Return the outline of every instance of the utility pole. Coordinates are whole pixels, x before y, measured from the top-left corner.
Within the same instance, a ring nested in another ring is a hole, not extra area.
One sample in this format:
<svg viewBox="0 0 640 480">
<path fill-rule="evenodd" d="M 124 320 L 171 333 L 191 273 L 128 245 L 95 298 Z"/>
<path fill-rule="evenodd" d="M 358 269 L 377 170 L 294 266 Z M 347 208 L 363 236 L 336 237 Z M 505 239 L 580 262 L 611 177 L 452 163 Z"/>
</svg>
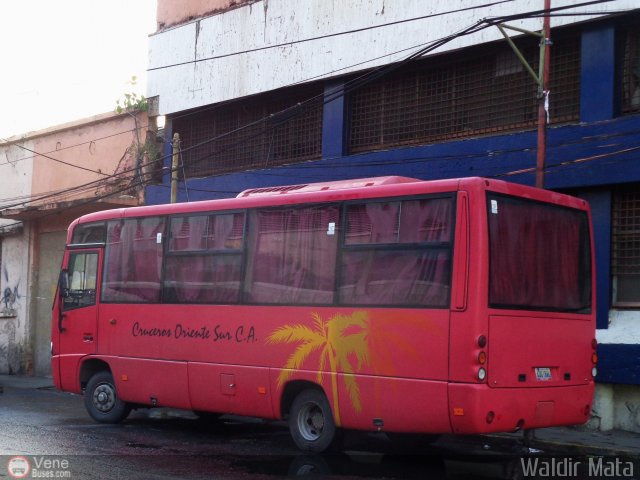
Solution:
<svg viewBox="0 0 640 480">
<path fill-rule="evenodd" d="M 539 188 L 544 188 L 544 174 L 546 155 L 546 140 L 547 126 L 549 119 L 549 85 L 550 63 L 550 22 L 549 11 L 551 7 L 551 0 L 544 0 L 545 14 L 543 18 L 543 28 L 541 32 L 533 32 L 522 28 L 501 24 L 496 25 L 526 70 L 538 85 L 537 95 L 538 101 L 538 122 L 537 155 L 535 171 L 535 185 Z M 507 29 L 538 37 L 540 42 L 538 73 L 536 73 L 515 44 L 505 31 Z"/>
<path fill-rule="evenodd" d="M 540 188 L 544 188 L 544 174 L 546 155 L 546 139 L 549 110 L 549 92 L 548 88 L 550 68 L 550 18 L 548 12 L 551 0 L 544 0 L 544 9 L 547 11 L 544 17 L 540 53 L 540 69 L 542 73 L 539 85 L 538 126 L 537 152 L 536 175 L 536 187 Z"/>
<path fill-rule="evenodd" d="M 179 134 L 175 133 L 173 137 L 172 144 L 171 184 L 170 197 L 170 203 L 177 203 L 178 172 L 179 158 L 180 145 L 180 141 Z"/>
</svg>

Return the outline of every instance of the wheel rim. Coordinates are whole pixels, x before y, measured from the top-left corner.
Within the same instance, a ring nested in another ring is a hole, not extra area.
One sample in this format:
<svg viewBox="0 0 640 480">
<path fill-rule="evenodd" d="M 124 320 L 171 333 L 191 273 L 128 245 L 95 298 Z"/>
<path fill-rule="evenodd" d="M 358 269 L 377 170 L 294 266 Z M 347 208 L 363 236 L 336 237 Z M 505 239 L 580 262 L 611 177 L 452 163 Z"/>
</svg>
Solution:
<svg viewBox="0 0 640 480">
<path fill-rule="evenodd" d="M 321 437 L 325 423 L 324 414 L 321 408 L 318 404 L 312 402 L 308 402 L 300 409 L 297 420 L 298 429 L 303 438 L 308 441 L 315 441 Z"/>
<path fill-rule="evenodd" d="M 116 394 L 115 389 L 112 384 L 104 383 L 97 386 L 93 393 L 93 404 L 96 409 L 102 413 L 106 413 L 112 410 L 116 402 Z"/>
</svg>

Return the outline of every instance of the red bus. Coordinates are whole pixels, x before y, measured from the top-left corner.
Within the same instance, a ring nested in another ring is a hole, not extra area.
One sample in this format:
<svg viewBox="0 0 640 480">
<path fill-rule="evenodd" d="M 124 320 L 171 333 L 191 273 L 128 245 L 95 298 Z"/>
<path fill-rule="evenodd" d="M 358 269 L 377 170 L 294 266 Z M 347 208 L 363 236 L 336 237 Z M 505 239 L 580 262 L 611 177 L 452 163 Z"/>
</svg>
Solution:
<svg viewBox="0 0 640 480">
<path fill-rule="evenodd" d="M 470 178 L 426 182 L 402 177 L 378 178 L 248 190 L 230 199 L 120 209 L 89 214 L 74 221 L 69 228 L 52 325 L 52 369 L 57 389 L 84 394 L 87 411 L 97 422 L 120 422 L 133 407 L 171 407 L 212 414 L 232 414 L 286 420 L 298 448 L 319 453 L 333 444 L 342 429 L 416 433 L 482 433 L 584 423 L 590 415 L 596 363 L 593 250 L 589 206 L 583 199 L 492 179 Z"/>
</svg>

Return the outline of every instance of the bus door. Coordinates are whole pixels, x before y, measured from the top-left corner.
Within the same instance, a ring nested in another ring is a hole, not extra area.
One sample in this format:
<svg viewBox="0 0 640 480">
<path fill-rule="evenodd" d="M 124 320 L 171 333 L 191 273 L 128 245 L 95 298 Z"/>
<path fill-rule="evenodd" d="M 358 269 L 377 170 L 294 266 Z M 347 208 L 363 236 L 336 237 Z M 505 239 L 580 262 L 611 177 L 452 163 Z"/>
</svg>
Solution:
<svg viewBox="0 0 640 480">
<path fill-rule="evenodd" d="M 102 250 L 98 249 L 66 250 L 63 265 L 65 265 L 60 275 L 58 310 L 58 348 L 54 354 L 59 355 L 60 381 L 63 390 L 74 391 L 79 391 L 78 377 L 79 360 L 86 355 L 97 353 L 97 287 L 101 262 Z"/>
</svg>

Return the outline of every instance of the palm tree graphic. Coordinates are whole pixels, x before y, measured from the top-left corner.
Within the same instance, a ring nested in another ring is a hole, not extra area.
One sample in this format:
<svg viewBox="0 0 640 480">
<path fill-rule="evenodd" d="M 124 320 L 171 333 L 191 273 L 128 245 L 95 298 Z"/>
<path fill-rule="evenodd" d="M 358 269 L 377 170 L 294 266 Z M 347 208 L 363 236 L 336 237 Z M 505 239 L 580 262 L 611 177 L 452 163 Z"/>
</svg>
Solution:
<svg viewBox="0 0 640 480">
<path fill-rule="evenodd" d="M 314 321 L 312 327 L 301 324 L 285 325 L 278 328 L 266 339 L 266 344 L 293 343 L 298 344 L 287 360 L 277 380 L 278 387 L 282 387 L 295 371 L 301 368 L 310 355 L 316 351 L 320 352 L 317 376 L 318 383 L 322 384 L 322 375 L 328 362 L 330 373 L 332 394 L 334 402 L 334 414 L 336 425 L 341 425 L 338 395 L 337 373 L 341 372 L 352 406 L 357 413 L 361 411 L 360 391 L 354 374 L 369 363 L 370 350 L 368 345 L 369 319 L 366 311 L 357 311 L 350 315 L 336 314 L 326 321 L 317 313 L 310 314 Z"/>
</svg>

